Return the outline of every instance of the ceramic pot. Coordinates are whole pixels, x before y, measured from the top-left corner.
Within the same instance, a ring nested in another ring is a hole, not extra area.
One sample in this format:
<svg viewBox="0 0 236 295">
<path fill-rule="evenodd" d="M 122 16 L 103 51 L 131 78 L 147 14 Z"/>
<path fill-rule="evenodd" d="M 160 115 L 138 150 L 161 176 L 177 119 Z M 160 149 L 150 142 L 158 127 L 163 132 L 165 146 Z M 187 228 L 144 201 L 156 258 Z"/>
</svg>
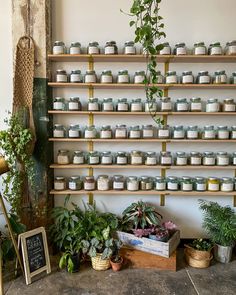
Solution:
<svg viewBox="0 0 236 295">
<path fill-rule="evenodd" d="M 233 245 L 229 246 L 223 246 L 216 244 L 215 243 L 214 250 L 214 258 L 218 261 L 222 263 L 228 263 L 230 262 L 232 257 Z"/>
<path fill-rule="evenodd" d="M 123 257 L 120 256 L 120 260 L 121 258 L 120 262 L 116 263 L 118 262 L 113 262 L 111 257 L 110 261 L 112 268 L 113 271 L 116 272 L 120 270 L 122 266 L 123 262 Z"/>
</svg>

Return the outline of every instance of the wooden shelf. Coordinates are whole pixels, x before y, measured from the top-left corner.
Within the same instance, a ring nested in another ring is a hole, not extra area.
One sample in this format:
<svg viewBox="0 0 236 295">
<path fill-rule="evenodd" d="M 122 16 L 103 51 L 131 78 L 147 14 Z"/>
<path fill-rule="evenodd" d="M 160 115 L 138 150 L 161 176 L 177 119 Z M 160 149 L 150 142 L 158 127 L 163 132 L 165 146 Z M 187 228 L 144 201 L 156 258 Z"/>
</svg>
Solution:
<svg viewBox="0 0 236 295">
<path fill-rule="evenodd" d="M 122 54 L 116 55 L 106 55 L 102 54 L 98 55 L 91 55 L 85 54 L 75 55 L 65 54 L 57 55 L 49 54 L 48 56 L 49 60 L 56 62 L 86 62 L 90 61 L 97 62 L 145 62 L 147 58 L 143 55 L 126 55 Z M 179 56 L 171 55 L 157 55 L 157 63 L 164 63 L 168 62 L 173 63 L 232 63 L 236 62 L 236 56 L 230 55 L 232 56 L 223 56 L 225 55 L 214 56 L 204 55 L 206 56 L 186 55 Z"/>
</svg>

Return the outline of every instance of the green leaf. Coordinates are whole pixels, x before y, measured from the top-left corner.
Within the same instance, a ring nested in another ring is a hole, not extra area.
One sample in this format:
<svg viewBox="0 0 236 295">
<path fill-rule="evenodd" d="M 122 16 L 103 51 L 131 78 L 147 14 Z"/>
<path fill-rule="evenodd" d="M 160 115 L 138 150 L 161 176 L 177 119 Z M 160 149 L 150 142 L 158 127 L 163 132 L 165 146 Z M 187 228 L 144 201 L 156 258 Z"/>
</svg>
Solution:
<svg viewBox="0 0 236 295">
<path fill-rule="evenodd" d="M 135 23 L 135 21 L 130 21 L 129 25 L 130 25 L 131 28 Z"/>
</svg>

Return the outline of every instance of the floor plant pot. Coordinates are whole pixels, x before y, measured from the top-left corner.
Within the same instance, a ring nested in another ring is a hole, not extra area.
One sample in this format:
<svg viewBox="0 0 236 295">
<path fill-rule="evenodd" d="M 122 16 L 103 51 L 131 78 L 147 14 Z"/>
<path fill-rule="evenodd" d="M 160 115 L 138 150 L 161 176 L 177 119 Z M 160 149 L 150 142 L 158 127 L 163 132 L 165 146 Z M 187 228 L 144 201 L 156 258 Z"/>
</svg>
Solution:
<svg viewBox="0 0 236 295">
<path fill-rule="evenodd" d="M 187 249 L 184 250 L 185 258 L 186 262 L 192 267 L 197 268 L 205 268 L 209 267 L 210 263 L 211 259 L 212 261 L 213 255 L 209 254 L 212 255 L 208 258 L 200 259 L 193 258 L 187 250 Z M 200 252 L 204 252 L 206 251 L 202 251 Z"/>
<path fill-rule="evenodd" d="M 79 254 L 75 254 L 71 256 L 72 262 L 73 260 L 73 265 L 74 265 L 72 273 L 75 273 L 79 271 L 80 265 L 80 258 Z M 67 270 L 68 272 L 68 267 Z"/>
<path fill-rule="evenodd" d="M 113 271 L 115 272 L 120 271 L 121 268 L 123 263 L 123 257 L 120 257 L 120 262 L 113 262 L 111 257 L 110 261 L 111 265 Z"/>
<path fill-rule="evenodd" d="M 215 243 L 214 250 L 214 258 L 219 262 L 224 263 L 228 263 L 230 262 L 232 257 L 233 245 L 229 246 L 223 246 L 216 244 Z"/>
<path fill-rule="evenodd" d="M 193 258 L 197 260 L 199 260 L 210 259 L 211 255 L 211 250 L 213 249 L 211 249 L 208 251 L 204 251 L 198 250 L 188 245 L 185 245 L 186 249 L 186 254 L 187 254 Z"/>
<path fill-rule="evenodd" d="M 110 264 L 110 260 L 108 259 L 102 259 L 101 256 L 103 255 L 98 253 L 95 257 L 91 257 L 91 260 L 93 269 L 98 270 L 105 270 L 109 269 L 111 265 Z"/>
</svg>

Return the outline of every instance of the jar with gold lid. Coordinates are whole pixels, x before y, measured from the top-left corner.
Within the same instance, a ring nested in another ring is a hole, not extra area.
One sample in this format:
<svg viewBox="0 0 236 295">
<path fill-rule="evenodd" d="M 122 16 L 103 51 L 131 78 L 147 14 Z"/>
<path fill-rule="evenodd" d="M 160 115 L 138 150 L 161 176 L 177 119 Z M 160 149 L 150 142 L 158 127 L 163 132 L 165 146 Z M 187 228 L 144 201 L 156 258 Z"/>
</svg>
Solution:
<svg viewBox="0 0 236 295">
<path fill-rule="evenodd" d="M 216 177 L 209 177 L 207 181 L 207 183 L 208 191 L 213 191 L 211 192 L 219 191 L 220 189 L 220 179 L 219 179 Z"/>
</svg>

